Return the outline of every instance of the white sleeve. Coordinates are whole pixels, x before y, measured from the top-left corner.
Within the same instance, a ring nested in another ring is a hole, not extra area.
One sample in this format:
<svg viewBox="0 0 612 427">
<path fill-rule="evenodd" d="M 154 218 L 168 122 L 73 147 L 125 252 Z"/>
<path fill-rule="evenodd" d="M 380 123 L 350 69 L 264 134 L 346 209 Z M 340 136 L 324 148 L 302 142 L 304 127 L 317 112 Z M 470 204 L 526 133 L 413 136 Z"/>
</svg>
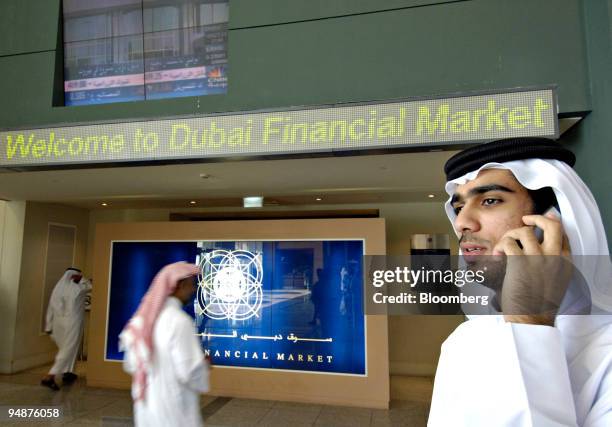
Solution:
<svg viewBox="0 0 612 427">
<path fill-rule="evenodd" d="M 609 367 L 604 375 L 603 379 L 598 386 L 598 398 L 591 407 L 586 417 L 582 427 L 607 427 L 612 426 L 612 367 Z"/>
<path fill-rule="evenodd" d="M 124 351 L 123 366 L 123 370 L 127 373 L 131 375 L 133 375 L 136 371 L 136 360 L 135 356 L 133 352 L 129 350 Z"/>
<path fill-rule="evenodd" d="M 53 311 L 54 311 L 50 300 L 47 310 L 46 315 L 45 333 L 46 332 L 52 331 L 53 326 Z"/>
<path fill-rule="evenodd" d="M 83 292 L 87 292 L 91 290 L 92 288 L 92 283 L 90 279 L 87 279 L 83 277 L 80 281 L 79 284 L 81 287 Z"/>
<path fill-rule="evenodd" d="M 189 320 L 185 319 L 177 323 L 177 328 L 171 350 L 171 356 L 176 374 L 180 382 L 192 390 L 203 393 L 209 391 L 209 379 L 208 364 L 205 360 L 199 341 L 195 335 L 193 323 Z"/>
<path fill-rule="evenodd" d="M 56 284 L 53 290 L 50 297 L 47 309 L 46 316 L 45 328 L 45 332 L 50 332 L 53 328 L 53 321 L 55 306 L 55 302 L 56 296 L 58 292 Z"/>
<path fill-rule="evenodd" d="M 560 330 L 549 326 L 506 323 L 511 327 L 524 386 L 526 397 L 534 426 L 577 426 L 575 406 L 565 352 L 563 346 Z"/>
<path fill-rule="evenodd" d="M 507 323 L 496 318 L 482 318 L 466 322 L 458 327 L 443 345 L 435 380 L 433 396 L 428 426 L 466 426 L 549 427 L 576 426 L 576 414 L 565 355 L 558 329 L 546 326 L 522 325 Z"/>
</svg>

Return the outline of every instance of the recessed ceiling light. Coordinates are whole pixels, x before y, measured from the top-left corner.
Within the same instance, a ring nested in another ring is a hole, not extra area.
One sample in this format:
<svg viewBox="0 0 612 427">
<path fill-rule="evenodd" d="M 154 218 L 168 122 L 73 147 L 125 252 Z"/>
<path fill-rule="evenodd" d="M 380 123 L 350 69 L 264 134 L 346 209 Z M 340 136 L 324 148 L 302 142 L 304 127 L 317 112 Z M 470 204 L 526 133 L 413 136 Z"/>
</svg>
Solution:
<svg viewBox="0 0 612 427">
<path fill-rule="evenodd" d="M 316 200 L 317 201 L 322 201 L 322 198 L 321 197 L 317 197 Z"/>
<path fill-rule="evenodd" d="M 191 205 L 195 205 L 197 202 L 193 200 L 189 202 Z"/>
<path fill-rule="evenodd" d="M 107 206 L 107 203 L 106 202 L 102 202 L 101 205 L 103 206 Z"/>
<path fill-rule="evenodd" d="M 263 206 L 263 197 L 261 196 L 249 196 L 243 198 L 243 207 L 246 208 L 259 208 Z"/>
<path fill-rule="evenodd" d="M 200 173 L 199 175 L 201 179 L 207 179 L 211 177 L 209 174 L 205 173 Z"/>
<path fill-rule="evenodd" d="M 433 198 L 436 196 L 434 194 L 430 194 L 429 193 L 428 198 Z"/>
</svg>

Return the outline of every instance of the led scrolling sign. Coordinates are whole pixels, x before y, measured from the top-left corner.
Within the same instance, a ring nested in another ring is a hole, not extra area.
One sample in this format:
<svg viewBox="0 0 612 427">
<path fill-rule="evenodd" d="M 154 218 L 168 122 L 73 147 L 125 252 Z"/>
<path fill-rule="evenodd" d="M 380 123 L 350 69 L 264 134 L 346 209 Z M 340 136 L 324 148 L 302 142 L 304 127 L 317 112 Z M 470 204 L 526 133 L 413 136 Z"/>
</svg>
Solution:
<svg viewBox="0 0 612 427">
<path fill-rule="evenodd" d="M 349 104 L 283 111 L 251 112 L 188 118 L 23 130 L 11 130 L 0 132 L 0 167 L 33 167 L 147 161 L 181 160 L 243 156 L 272 155 L 413 147 L 427 149 L 432 147 L 511 137 L 531 136 L 558 137 L 556 94 L 553 88 L 536 90 L 516 90 L 504 93 L 467 95 L 446 98 L 424 99 L 379 103 Z"/>
</svg>

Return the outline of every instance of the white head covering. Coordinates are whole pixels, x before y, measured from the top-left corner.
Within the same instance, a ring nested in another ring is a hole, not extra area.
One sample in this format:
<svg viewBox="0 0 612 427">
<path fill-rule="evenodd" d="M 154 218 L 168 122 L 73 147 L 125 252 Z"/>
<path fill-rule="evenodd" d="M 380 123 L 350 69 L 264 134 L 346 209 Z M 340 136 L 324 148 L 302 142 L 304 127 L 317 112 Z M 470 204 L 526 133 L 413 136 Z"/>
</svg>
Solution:
<svg viewBox="0 0 612 427">
<path fill-rule="evenodd" d="M 72 281 L 72 277 L 76 275 L 81 276 L 82 276 L 82 272 L 81 271 L 71 267 L 71 268 L 66 269 L 62 276 L 57 282 L 54 288 L 55 292 L 55 289 L 59 289 L 66 285 L 68 285 L 71 283 L 77 283 Z M 54 299 L 54 295 L 52 293 L 51 299 L 53 300 Z M 55 296 L 56 299 L 59 296 Z"/>
<path fill-rule="evenodd" d="M 72 281 L 72 276 L 81 276 L 83 275 L 81 271 L 81 270 L 72 267 L 66 269 L 62 276 L 57 282 L 64 281 L 68 282 Z"/>
<path fill-rule="evenodd" d="M 572 257 L 584 276 L 589 286 L 593 305 L 607 312 L 612 312 L 612 268 L 606 236 L 600 213 L 594 198 L 587 186 L 569 165 L 559 160 L 531 159 L 510 161 L 502 163 L 493 162 L 485 164 L 478 169 L 446 183 L 445 190 L 450 196 L 444 206 L 450 222 L 454 224 L 456 215 L 450 201 L 456 191 L 456 187 L 476 178 L 480 171 L 486 169 L 506 169 L 511 171 L 520 184 L 530 190 L 535 190 L 550 186 L 555 194 L 561 215 L 561 222 L 569 240 Z"/>
</svg>

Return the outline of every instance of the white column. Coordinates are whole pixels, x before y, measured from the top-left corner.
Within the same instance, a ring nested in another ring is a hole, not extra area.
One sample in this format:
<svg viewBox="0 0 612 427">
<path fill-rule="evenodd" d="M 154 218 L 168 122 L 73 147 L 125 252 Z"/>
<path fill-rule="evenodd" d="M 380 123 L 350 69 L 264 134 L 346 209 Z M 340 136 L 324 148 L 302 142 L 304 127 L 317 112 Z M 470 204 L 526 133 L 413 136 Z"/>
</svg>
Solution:
<svg viewBox="0 0 612 427">
<path fill-rule="evenodd" d="M 0 373 L 11 373 L 13 362 L 18 298 L 25 218 L 26 201 L 16 201 L 10 202 L 0 201 Z"/>
</svg>

